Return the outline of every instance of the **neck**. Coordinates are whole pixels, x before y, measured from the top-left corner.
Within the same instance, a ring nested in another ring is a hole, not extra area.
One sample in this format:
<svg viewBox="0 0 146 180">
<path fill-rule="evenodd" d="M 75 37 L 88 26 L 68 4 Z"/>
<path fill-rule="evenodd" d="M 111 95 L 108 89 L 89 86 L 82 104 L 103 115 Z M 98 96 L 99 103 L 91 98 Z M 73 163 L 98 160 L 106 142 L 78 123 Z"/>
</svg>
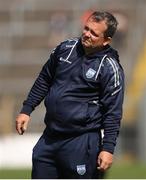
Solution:
<svg viewBox="0 0 146 180">
<path fill-rule="evenodd" d="M 94 53 L 102 51 L 104 48 L 105 47 L 100 47 L 96 48 L 98 47 L 94 48 L 89 48 L 83 47 L 85 52 L 85 54 L 88 54 L 86 55 L 90 54 L 94 54 Z"/>
</svg>

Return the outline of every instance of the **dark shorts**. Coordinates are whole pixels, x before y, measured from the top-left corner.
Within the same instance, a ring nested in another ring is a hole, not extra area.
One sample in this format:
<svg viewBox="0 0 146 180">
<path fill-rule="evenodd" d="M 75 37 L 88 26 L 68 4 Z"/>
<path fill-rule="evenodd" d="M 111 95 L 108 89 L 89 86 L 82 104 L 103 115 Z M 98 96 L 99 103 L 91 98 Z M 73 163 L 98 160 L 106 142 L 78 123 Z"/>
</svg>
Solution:
<svg viewBox="0 0 146 180">
<path fill-rule="evenodd" d="M 66 179 L 77 179 L 92 178 L 96 179 L 101 177 L 100 176 L 98 177 L 99 173 L 97 169 L 97 165 L 96 160 L 97 160 L 97 156 L 100 150 L 100 144 L 101 140 L 100 133 L 91 132 L 89 133 L 83 134 L 79 136 L 75 137 L 61 138 L 63 137 L 48 137 L 47 135 L 43 134 L 35 146 L 33 150 L 33 154 L 32 159 L 33 163 L 32 170 L 32 178 L 35 179 L 59 179 L 57 178 Z"/>
</svg>

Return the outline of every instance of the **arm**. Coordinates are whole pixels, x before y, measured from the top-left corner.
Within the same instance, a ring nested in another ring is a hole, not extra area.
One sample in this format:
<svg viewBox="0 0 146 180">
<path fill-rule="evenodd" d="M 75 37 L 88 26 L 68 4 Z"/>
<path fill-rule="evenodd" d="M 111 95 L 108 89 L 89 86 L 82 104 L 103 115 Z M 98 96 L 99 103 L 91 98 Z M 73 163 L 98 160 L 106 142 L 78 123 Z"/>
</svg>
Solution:
<svg viewBox="0 0 146 180">
<path fill-rule="evenodd" d="M 38 106 L 47 94 L 51 85 L 53 79 L 55 74 L 55 61 L 52 55 L 49 60 L 47 62 L 43 67 L 40 73 L 32 87 L 29 93 L 27 98 L 23 103 L 23 107 L 21 111 L 21 113 L 23 113 L 29 115 L 30 115 L 33 110 L 34 110 L 36 106 Z"/>
<path fill-rule="evenodd" d="M 30 91 L 26 100 L 24 101 L 23 106 L 20 113 L 16 119 L 16 130 L 17 130 L 19 134 L 23 134 L 26 129 L 27 129 L 28 123 L 30 120 L 30 115 L 35 108 L 37 106 L 38 106 L 47 94 L 48 92 L 54 77 L 55 73 L 56 65 L 56 61 L 55 52 L 51 54 L 49 59 L 45 65 L 43 67 L 40 73 Z"/>
<path fill-rule="evenodd" d="M 119 133 L 120 126 L 120 122 L 122 117 L 122 109 L 124 93 L 124 75 L 123 70 L 120 65 L 119 63 L 114 60 L 108 59 L 106 62 L 102 71 L 101 80 L 101 102 L 103 109 L 103 125 L 104 133 L 102 149 L 98 157 L 98 159 L 99 169 L 104 170 L 110 167 L 112 163 L 113 159 L 113 155 L 117 137 Z"/>
</svg>

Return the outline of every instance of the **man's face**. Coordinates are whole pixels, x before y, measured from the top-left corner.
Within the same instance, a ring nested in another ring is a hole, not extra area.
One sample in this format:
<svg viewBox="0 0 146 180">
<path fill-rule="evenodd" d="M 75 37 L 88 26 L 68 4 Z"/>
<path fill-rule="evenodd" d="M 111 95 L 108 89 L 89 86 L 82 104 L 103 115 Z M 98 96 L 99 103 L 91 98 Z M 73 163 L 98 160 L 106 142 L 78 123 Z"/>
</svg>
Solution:
<svg viewBox="0 0 146 180">
<path fill-rule="evenodd" d="M 85 24 L 82 34 L 82 35 L 81 39 L 83 47 L 86 49 L 97 49 L 97 50 L 102 48 L 102 47 L 106 45 L 110 42 L 110 38 L 104 37 L 104 32 L 106 31 L 107 27 L 106 23 L 105 22 L 105 21 L 96 22 L 92 17 L 90 17 Z"/>
</svg>

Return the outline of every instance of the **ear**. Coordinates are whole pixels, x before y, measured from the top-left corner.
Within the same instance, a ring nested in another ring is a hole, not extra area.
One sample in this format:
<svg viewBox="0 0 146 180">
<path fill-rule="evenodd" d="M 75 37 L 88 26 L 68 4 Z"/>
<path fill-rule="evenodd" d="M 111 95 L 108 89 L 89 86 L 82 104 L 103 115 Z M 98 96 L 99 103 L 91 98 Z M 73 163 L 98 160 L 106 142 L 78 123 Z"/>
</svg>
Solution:
<svg viewBox="0 0 146 180">
<path fill-rule="evenodd" d="M 104 39 L 103 46 L 105 46 L 109 44 L 110 44 L 112 38 L 110 37 L 105 37 Z"/>
</svg>

